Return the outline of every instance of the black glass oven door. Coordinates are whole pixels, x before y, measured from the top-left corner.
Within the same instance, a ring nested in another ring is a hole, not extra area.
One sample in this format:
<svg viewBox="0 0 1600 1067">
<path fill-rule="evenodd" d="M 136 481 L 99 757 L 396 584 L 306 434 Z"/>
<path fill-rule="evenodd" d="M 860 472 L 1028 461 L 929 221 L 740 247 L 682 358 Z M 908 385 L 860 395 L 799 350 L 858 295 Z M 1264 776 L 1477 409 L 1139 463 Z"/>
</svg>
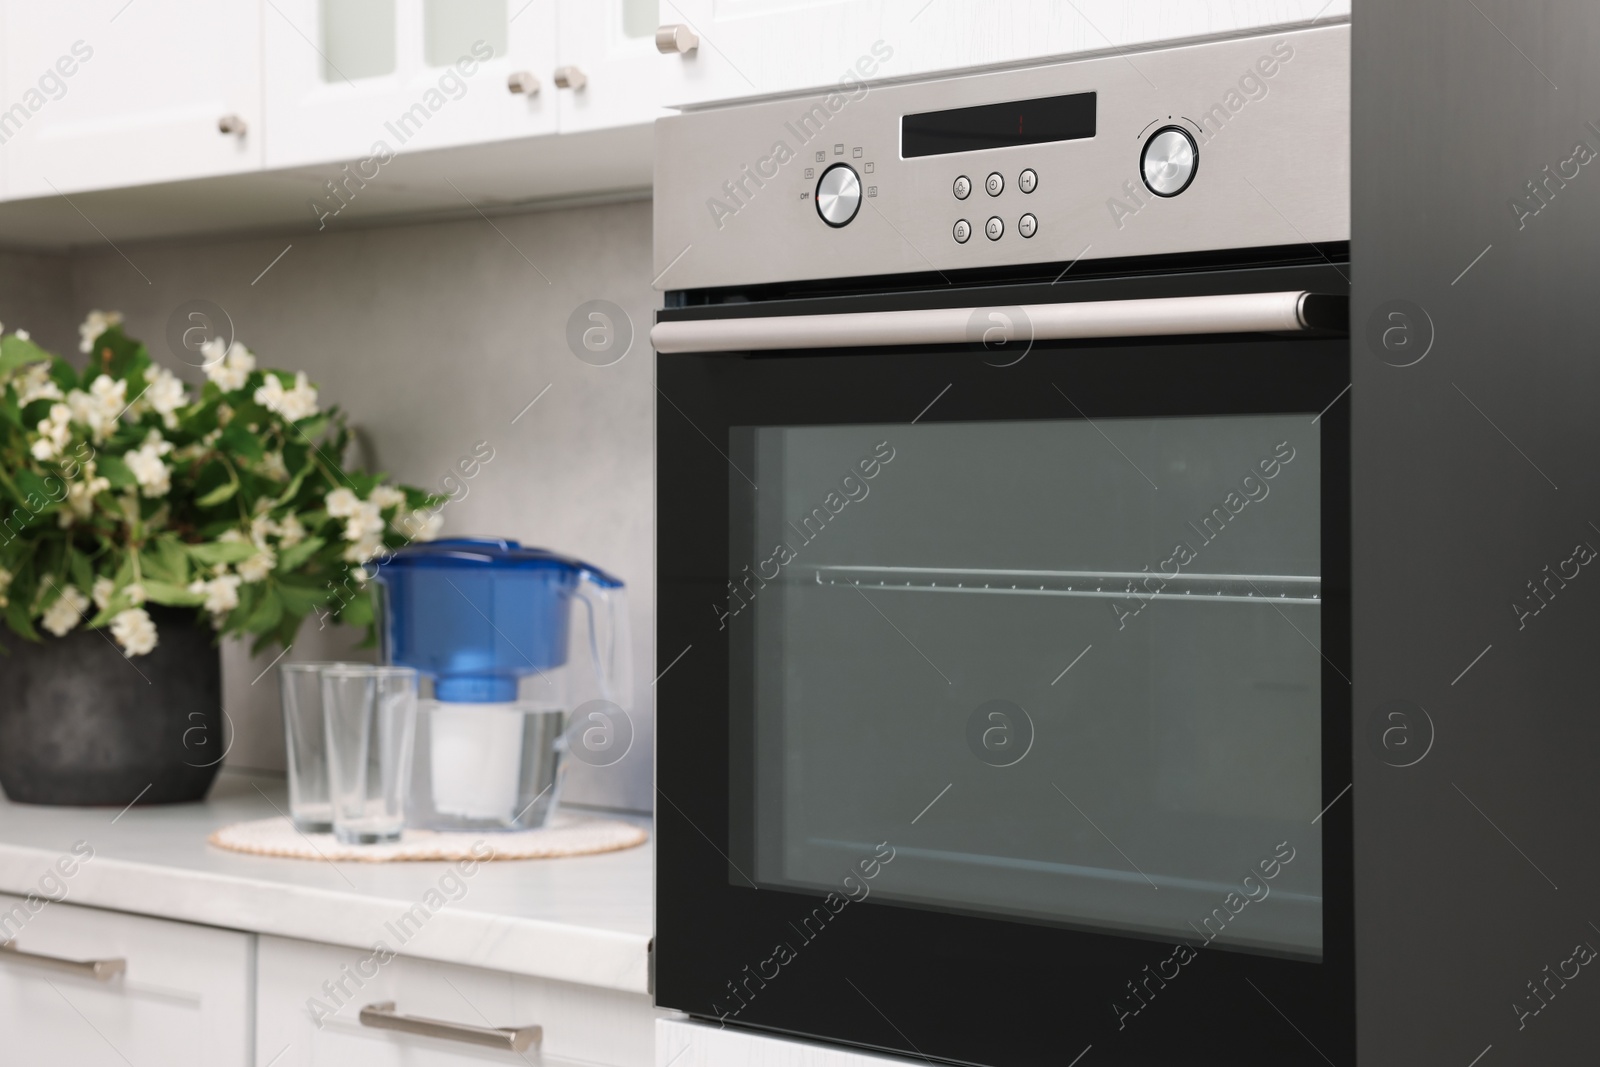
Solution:
<svg viewBox="0 0 1600 1067">
<path fill-rule="evenodd" d="M 1346 340 L 1245 335 L 1156 341 L 1042 343 L 1006 367 L 979 350 L 932 348 L 659 356 L 659 659 L 682 657 L 658 685 L 658 1002 L 702 1017 L 955 1062 L 1063 1065 L 1092 1044 L 1098 1063 L 1348 1062 L 1353 1044 L 1349 806 L 1325 808 L 1348 784 L 1348 439 L 1343 404 L 1324 409 L 1348 384 Z"/>
</svg>

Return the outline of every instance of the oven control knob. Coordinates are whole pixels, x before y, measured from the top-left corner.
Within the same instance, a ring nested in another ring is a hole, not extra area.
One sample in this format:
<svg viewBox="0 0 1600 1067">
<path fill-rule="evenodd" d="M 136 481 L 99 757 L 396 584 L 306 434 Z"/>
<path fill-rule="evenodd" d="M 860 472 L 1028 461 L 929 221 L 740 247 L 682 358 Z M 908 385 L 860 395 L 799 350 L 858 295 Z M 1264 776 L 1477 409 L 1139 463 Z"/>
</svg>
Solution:
<svg viewBox="0 0 1600 1067">
<path fill-rule="evenodd" d="M 851 165 L 844 163 L 836 163 L 825 170 L 819 179 L 815 195 L 815 202 L 818 215 L 831 227 L 843 227 L 853 220 L 861 205 L 862 191 L 859 176 Z"/>
<path fill-rule="evenodd" d="M 1173 197 L 1184 191 L 1193 180 L 1198 167 L 1198 151 L 1196 143 L 1187 131 L 1177 126 L 1167 126 L 1158 130 L 1146 141 L 1141 156 L 1141 172 L 1144 182 L 1151 192 L 1160 197 Z"/>
</svg>

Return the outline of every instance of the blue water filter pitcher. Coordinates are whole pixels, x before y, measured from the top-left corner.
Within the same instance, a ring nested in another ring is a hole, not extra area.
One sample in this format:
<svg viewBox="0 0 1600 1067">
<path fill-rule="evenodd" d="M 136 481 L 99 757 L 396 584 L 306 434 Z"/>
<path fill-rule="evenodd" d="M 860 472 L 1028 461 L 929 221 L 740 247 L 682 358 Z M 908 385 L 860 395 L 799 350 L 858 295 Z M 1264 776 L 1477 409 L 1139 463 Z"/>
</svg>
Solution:
<svg viewBox="0 0 1600 1067">
<path fill-rule="evenodd" d="M 433 691 L 419 708 L 415 771 L 408 825 L 439 830 L 525 829 L 542 825 L 558 803 L 567 721 L 575 705 L 596 699 L 619 711 L 629 697 L 630 655 L 624 585 L 620 580 L 588 564 L 510 540 L 465 538 L 415 544 L 399 550 L 376 567 L 384 662 L 416 668 Z M 583 606 L 583 619 L 573 620 L 576 605 Z"/>
</svg>

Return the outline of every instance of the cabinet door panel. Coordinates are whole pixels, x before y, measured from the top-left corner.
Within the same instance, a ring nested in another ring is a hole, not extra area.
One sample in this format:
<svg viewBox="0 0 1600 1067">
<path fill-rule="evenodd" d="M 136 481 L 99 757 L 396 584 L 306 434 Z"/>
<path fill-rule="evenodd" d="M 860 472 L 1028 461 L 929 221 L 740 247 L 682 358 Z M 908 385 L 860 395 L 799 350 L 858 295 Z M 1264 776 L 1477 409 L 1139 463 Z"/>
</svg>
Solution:
<svg viewBox="0 0 1600 1067">
<path fill-rule="evenodd" d="M 272 168 L 377 157 L 382 162 L 384 155 L 553 133 L 557 127 L 557 93 L 551 81 L 555 43 L 555 0 L 319 0 L 274 0 L 264 15 L 265 95 L 271 129 L 265 163 Z M 526 73 L 520 92 L 509 89 L 511 75 Z"/>
<path fill-rule="evenodd" d="M 5 0 L 3 34 L 6 111 L 0 117 L 0 156 L 5 162 L 7 195 L 14 198 L 204 177 L 258 169 L 261 163 L 259 3 L 252 0 L 200 5 L 176 0 L 87 0 L 66 4 Z M 229 133 L 218 128 L 230 117 Z"/>
<path fill-rule="evenodd" d="M 258 968 L 257 1060 L 278 1067 L 449 1067 L 542 1062 L 550 1066 L 571 1063 L 648 1067 L 652 1061 L 654 1010 L 647 996 L 403 957 L 385 957 L 375 952 L 262 936 Z M 477 1047 L 457 1040 L 364 1027 L 357 1018 L 363 1005 L 394 1001 L 395 1011 L 407 1015 L 483 1028 L 542 1026 L 541 1051 L 512 1052 Z"/>
<path fill-rule="evenodd" d="M 250 977 L 253 966 L 252 935 L 51 902 L 33 914 L 22 899 L 0 895 L 0 939 L 11 939 L 22 952 L 69 961 L 124 959 L 126 973 L 105 981 L 42 966 L 36 961 L 0 956 L 0 1061 L 22 1064 L 71 1064 L 75 1067 L 125 1067 L 126 1063 L 189 1067 L 246 1067 L 250 1062 Z"/>
<path fill-rule="evenodd" d="M 660 19 L 655 4 L 642 0 L 560 0 L 557 64 L 578 67 L 586 79 L 582 89 L 561 89 L 561 132 L 574 132 L 647 122 L 670 112 L 662 105 L 676 94 L 672 79 L 678 67 L 657 51 L 653 37 Z"/>
<path fill-rule="evenodd" d="M 855 0 L 660 0 L 661 22 L 689 24 L 700 35 L 700 45 L 691 55 L 663 57 L 679 68 L 664 104 L 692 104 L 850 84 L 858 76 L 895 78 L 1050 57 L 1143 47 L 1184 38 L 1242 33 L 1261 28 L 1349 16 L 1350 0 L 1157 0 L 1136 5 L 1114 0 Z"/>
</svg>

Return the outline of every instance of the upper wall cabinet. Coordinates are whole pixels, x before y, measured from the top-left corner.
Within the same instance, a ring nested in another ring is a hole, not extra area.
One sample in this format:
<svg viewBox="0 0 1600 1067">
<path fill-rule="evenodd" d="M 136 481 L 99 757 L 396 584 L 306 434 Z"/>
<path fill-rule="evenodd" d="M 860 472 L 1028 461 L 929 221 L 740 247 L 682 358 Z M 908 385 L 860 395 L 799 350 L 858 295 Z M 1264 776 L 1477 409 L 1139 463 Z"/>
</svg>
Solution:
<svg viewBox="0 0 1600 1067">
<path fill-rule="evenodd" d="M 263 14 L 266 105 L 272 126 L 266 149 L 266 165 L 273 168 L 343 160 L 372 160 L 375 169 L 389 154 L 557 132 L 558 90 L 553 82 L 556 48 L 556 0 L 271 0 Z"/>
<path fill-rule="evenodd" d="M 0 117 L 0 156 L 7 197 L 28 197 L 220 175 L 257 169 L 261 164 L 260 4 L 254 0 L 198 4 L 188 0 L 75 0 L 71 3 L 6 0 L 0 7 L 0 47 L 3 51 L 4 95 Z"/>
<path fill-rule="evenodd" d="M 677 86 L 671 85 L 677 71 L 658 54 L 655 38 L 661 20 L 657 0 L 561 0 L 557 16 L 559 27 L 558 72 L 563 83 L 560 126 L 566 133 L 647 122 L 670 112 L 663 106 Z"/>
<path fill-rule="evenodd" d="M 1349 15 L 1350 0 L 1235 0 L 1229 1 L 1155 0 L 1131 5 L 1124 0 L 803 0 L 659 0 L 662 24 L 682 26 L 699 39 L 693 51 L 663 58 L 676 66 L 671 81 L 661 83 L 664 105 L 685 105 L 828 87 L 862 78 L 894 78 L 1056 56 L 1143 47 L 1163 41 L 1231 33 Z"/>
</svg>

